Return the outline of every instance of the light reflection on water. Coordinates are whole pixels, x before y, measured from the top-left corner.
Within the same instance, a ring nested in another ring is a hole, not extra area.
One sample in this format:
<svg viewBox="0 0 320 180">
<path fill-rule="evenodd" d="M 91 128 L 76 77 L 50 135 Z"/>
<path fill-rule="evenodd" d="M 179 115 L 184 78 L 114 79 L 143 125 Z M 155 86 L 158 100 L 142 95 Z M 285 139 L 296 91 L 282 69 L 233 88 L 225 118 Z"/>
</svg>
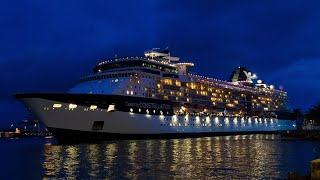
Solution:
<svg viewBox="0 0 320 180">
<path fill-rule="evenodd" d="M 122 178 L 135 179 L 237 179 L 286 178 L 288 171 L 299 171 L 305 173 L 308 169 L 310 160 L 319 155 L 320 143 L 301 141 L 281 141 L 277 135 L 239 135 L 238 136 L 212 137 L 180 139 L 156 140 L 142 140 L 112 141 L 99 144 L 59 145 L 45 145 L 43 153 L 43 164 L 44 178 L 116 179 Z M 301 153 L 309 153 L 309 156 L 303 156 L 301 160 Z M 306 164 L 296 164 L 296 162 L 306 162 Z"/>
</svg>

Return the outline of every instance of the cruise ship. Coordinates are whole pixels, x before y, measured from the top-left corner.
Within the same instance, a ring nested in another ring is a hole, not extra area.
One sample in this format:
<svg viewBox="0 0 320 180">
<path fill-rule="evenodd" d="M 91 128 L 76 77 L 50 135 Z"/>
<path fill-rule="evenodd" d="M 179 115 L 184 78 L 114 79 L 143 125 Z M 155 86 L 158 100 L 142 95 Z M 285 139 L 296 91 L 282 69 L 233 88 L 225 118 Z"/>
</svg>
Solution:
<svg viewBox="0 0 320 180">
<path fill-rule="evenodd" d="M 49 130 L 60 142 L 71 141 L 89 141 L 98 140 L 131 139 L 169 138 L 209 136 L 234 134 L 272 133 L 279 131 L 292 130 L 296 129 L 296 121 L 290 118 L 290 112 L 287 105 L 287 93 L 281 89 L 277 90 L 273 85 L 268 85 L 261 80 L 257 80 L 257 76 L 244 67 L 238 67 L 232 72 L 229 80 L 225 81 L 199 75 L 190 71 L 194 64 L 189 62 L 181 62 L 179 57 L 171 56 L 169 50 L 160 51 L 157 48 L 144 52 L 144 56 L 122 57 L 115 57 L 98 62 L 94 68 L 92 74 L 80 79 L 78 83 L 66 93 L 39 93 L 19 94 L 15 95 Z"/>
</svg>

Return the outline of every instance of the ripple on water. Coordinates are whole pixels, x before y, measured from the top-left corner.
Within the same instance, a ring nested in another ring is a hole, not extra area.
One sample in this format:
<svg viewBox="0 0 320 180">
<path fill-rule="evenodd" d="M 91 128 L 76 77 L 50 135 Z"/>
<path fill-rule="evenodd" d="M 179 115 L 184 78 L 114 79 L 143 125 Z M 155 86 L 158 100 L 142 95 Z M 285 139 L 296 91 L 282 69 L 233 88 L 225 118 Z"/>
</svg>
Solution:
<svg viewBox="0 0 320 180">
<path fill-rule="evenodd" d="M 320 156 L 320 143 L 315 141 L 281 141 L 277 135 L 239 135 L 237 136 L 227 136 L 198 138 L 176 139 L 112 141 L 96 144 L 59 145 L 41 142 L 31 148 L 39 153 L 33 153 L 34 155 L 27 154 L 27 151 L 22 151 L 31 159 L 35 159 L 30 166 L 39 166 L 35 163 L 40 161 L 41 170 L 36 170 L 41 172 L 35 172 L 43 178 L 64 179 L 117 179 L 121 178 L 132 179 L 260 179 L 264 178 L 269 179 L 281 179 L 286 178 L 289 171 L 297 171 L 302 174 L 308 173 L 310 160 L 314 159 Z M 17 166 L 18 170 L 21 166 Z"/>
</svg>

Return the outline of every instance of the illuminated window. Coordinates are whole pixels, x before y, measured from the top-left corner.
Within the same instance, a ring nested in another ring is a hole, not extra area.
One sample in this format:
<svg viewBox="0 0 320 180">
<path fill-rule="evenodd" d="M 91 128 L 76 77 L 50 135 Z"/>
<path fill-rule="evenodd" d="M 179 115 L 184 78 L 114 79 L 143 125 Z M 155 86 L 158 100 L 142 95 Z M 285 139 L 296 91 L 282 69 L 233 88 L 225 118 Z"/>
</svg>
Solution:
<svg viewBox="0 0 320 180">
<path fill-rule="evenodd" d="M 58 108 L 62 107 L 62 104 L 53 104 L 53 108 Z"/>
<path fill-rule="evenodd" d="M 109 105 L 107 111 L 107 112 L 111 112 L 115 111 L 115 105 Z"/>
<path fill-rule="evenodd" d="M 228 107 L 234 107 L 236 105 L 232 104 L 227 104 Z"/>
<path fill-rule="evenodd" d="M 75 104 L 69 104 L 69 109 L 73 109 L 77 107 L 77 105 Z"/>
<path fill-rule="evenodd" d="M 90 110 L 94 110 L 97 109 L 97 105 L 91 105 L 90 108 Z"/>
</svg>

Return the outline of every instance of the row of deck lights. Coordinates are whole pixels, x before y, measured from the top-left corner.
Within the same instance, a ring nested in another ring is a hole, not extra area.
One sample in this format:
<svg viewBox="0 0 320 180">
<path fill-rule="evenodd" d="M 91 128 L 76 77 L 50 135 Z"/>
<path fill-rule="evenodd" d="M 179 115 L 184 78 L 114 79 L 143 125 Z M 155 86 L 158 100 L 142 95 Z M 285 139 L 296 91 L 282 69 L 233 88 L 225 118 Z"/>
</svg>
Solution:
<svg viewBox="0 0 320 180">
<path fill-rule="evenodd" d="M 132 59 L 146 59 L 143 57 L 139 57 L 135 56 L 137 57 L 130 57 L 122 58 L 118 58 L 110 60 L 108 60 L 98 63 L 98 65 L 100 65 L 115 61 L 122 60 L 128 60 L 129 58 Z"/>
<path fill-rule="evenodd" d="M 206 120 L 202 119 L 202 123 L 203 122 L 206 124 L 201 123 L 201 121 L 199 117 L 196 117 L 196 120 L 195 125 L 198 126 L 222 126 L 224 125 L 220 123 L 218 118 L 217 117 L 215 118 L 213 123 L 210 122 L 210 118 L 206 117 L 208 118 Z M 178 118 L 172 118 L 172 123 L 171 121 L 170 126 L 187 126 L 187 123 L 189 126 L 189 121 L 186 117 L 185 122 L 185 123 L 180 121 L 179 123 L 177 119 Z M 224 121 L 225 125 L 230 126 L 231 126 L 229 118 L 226 118 L 222 121 Z M 255 118 L 255 124 L 261 124 L 263 123 L 261 119 L 257 120 L 259 119 Z M 233 125 L 238 126 L 238 122 L 239 122 L 237 118 L 236 117 L 233 121 Z M 246 126 L 244 118 L 241 119 L 241 124 L 244 126 Z M 247 126 L 251 126 L 250 125 L 252 122 L 250 117 L 248 120 L 249 125 L 248 123 Z M 265 118 L 264 123 L 267 127 L 267 121 Z M 274 123 L 272 118 L 270 121 L 271 125 L 272 124 Z M 194 127 L 194 124 L 193 125 Z"/>
<path fill-rule="evenodd" d="M 226 83 L 228 85 L 236 86 L 237 88 L 237 86 L 245 88 L 252 90 L 261 90 L 255 87 L 253 88 L 242 85 L 235 85 L 234 83 L 223 80 L 216 79 L 212 78 L 199 75 L 190 73 L 189 75 L 197 77 L 202 78 L 209 80 L 210 80 L 218 82 Z M 272 89 L 273 91 L 278 92 L 284 93 L 286 94 L 287 92 L 274 89 Z"/>
<path fill-rule="evenodd" d="M 174 115 L 173 117 L 172 115 L 172 121 L 175 122 L 179 121 L 181 119 L 176 116 L 178 115 Z M 69 109 L 73 110 L 73 109 L 77 108 L 77 105 L 75 104 L 69 104 Z M 210 123 L 211 119 L 208 117 L 207 117 L 204 119 L 203 117 L 202 121 L 208 123 Z M 85 109 L 88 110 L 93 110 L 97 109 L 97 106 L 95 105 L 91 105 L 90 108 Z M 201 121 L 200 117 L 196 115 L 195 119 L 197 124 L 199 124 Z M 62 104 L 53 104 L 53 108 L 61 108 L 62 106 Z M 262 118 L 255 118 L 255 123 L 262 123 Z M 227 116 L 224 120 L 225 124 L 229 124 L 230 121 L 228 117 Z M 233 120 L 234 125 L 235 124 L 238 124 L 238 119 L 236 116 Z M 216 124 L 219 123 L 219 118 L 217 117 L 216 116 L 214 120 Z M 185 117 L 185 121 L 188 121 L 189 119 L 189 115 L 186 115 Z M 241 123 L 243 124 L 245 123 L 245 119 L 243 118 L 241 118 Z M 147 108 L 146 112 L 148 116 L 150 112 L 150 111 Z M 130 108 L 130 113 L 133 113 L 133 108 Z M 160 111 L 160 113 L 163 119 L 163 111 Z M 251 118 L 248 118 L 248 123 L 251 123 Z M 264 123 L 267 123 L 267 118 L 264 118 Z M 271 118 L 270 120 L 271 124 L 273 123 L 273 119 Z M 49 110 L 49 108 L 45 108 L 45 110 Z M 154 113 L 157 111 L 153 110 L 153 114 Z M 139 112 L 141 112 L 141 109 L 139 109 Z"/>
<path fill-rule="evenodd" d="M 233 84 L 233 83 L 222 80 L 212 78 L 198 75 L 196 74 L 189 74 L 192 76 L 203 78 L 208 80 L 212 80 L 213 81 L 226 83 L 226 84 L 235 86 L 235 84 Z M 140 58 L 138 57 L 126 57 L 128 58 L 123 58 L 115 59 L 115 61 L 121 60 L 125 60 L 131 58 L 131 59 Z M 98 65 L 100 65 L 110 62 L 114 61 L 112 60 L 108 60 L 103 62 L 98 63 Z M 238 86 L 247 88 L 249 88 L 242 85 L 238 85 Z M 281 92 L 283 91 L 281 91 L 272 89 L 273 90 L 277 92 Z M 150 60 L 154 61 L 155 60 L 149 59 Z M 255 88 L 254 88 L 255 90 L 257 89 Z M 283 92 L 283 93 L 287 93 L 285 92 Z M 139 57 L 142 58 L 144 57 Z M 189 63 L 192 64 L 194 63 Z M 162 63 L 164 63 L 163 61 Z"/>
<path fill-rule="evenodd" d="M 97 105 L 92 105 L 88 108 L 84 108 L 84 111 L 87 111 L 92 110 L 90 111 L 98 110 L 98 109 Z M 69 104 L 68 108 L 64 108 L 66 109 L 73 110 L 77 108 L 77 104 L 71 104 L 73 103 Z M 52 109 L 56 109 L 55 108 L 57 109 L 62 107 L 62 104 L 56 104 L 58 103 L 52 105 Z M 109 105 L 108 109 L 107 111 L 109 112 L 115 109 L 114 105 Z M 44 110 L 50 110 L 50 108 L 48 107 L 44 107 Z M 102 108 L 101 111 L 103 111 Z"/>
<path fill-rule="evenodd" d="M 154 62 L 158 62 L 164 64 L 169 65 L 173 67 L 174 67 L 174 65 L 169 63 L 166 61 L 164 61 L 156 60 L 144 57 L 139 57 L 135 56 L 137 57 L 130 57 L 122 58 L 118 58 L 110 60 L 108 60 L 98 63 L 98 65 L 101 65 L 115 61 L 124 60 L 140 59 L 149 60 Z"/>
</svg>

